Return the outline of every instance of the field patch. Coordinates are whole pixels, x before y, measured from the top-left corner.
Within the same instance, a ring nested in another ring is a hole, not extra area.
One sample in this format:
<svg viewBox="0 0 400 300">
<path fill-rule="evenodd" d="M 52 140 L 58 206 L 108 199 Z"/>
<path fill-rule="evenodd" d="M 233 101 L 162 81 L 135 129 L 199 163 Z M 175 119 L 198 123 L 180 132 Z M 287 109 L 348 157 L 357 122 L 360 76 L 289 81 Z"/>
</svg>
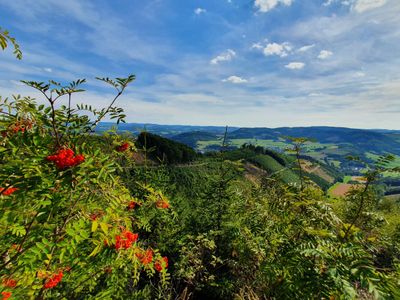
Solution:
<svg viewBox="0 0 400 300">
<path fill-rule="evenodd" d="M 359 187 L 360 185 L 355 184 L 343 183 L 337 183 L 331 187 L 328 192 L 331 196 L 336 197 L 344 197 L 351 189 Z"/>
<path fill-rule="evenodd" d="M 313 164 L 312 162 L 306 160 L 302 160 L 301 163 L 301 165 L 302 169 L 309 173 L 315 174 L 316 176 L 320 177 L 326 181 L 331 184 L 335 181 L 335 178 L 331 176 L 321 168 L 321 166 L 317 164 Z"/>
</svg>

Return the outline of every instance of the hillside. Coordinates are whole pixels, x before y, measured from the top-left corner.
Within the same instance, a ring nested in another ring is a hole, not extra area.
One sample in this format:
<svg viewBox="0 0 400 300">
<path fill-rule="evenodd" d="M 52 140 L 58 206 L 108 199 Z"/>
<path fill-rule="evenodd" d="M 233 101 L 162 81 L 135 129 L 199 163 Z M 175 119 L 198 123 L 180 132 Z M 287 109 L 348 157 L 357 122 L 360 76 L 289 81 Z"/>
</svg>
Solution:
<svg viewBox="0 0 400 300">
<path fill-rule="evenodd" d="M 187 145 L 195 149 L 196 149 L 198 145 L 197 145 L 199 141 L 215 141 L 219 139 L 219 136 L 216 134 L 211 132 L 201 131 L 188 131 L 190 132 L 186 132 L 175 135 L 170 137 L 171 139 Z"/>
<path fill-rule="evenodd" d="M 135 134 L 139 134 L 140 132 L 145 131 L 167 137 L 171 137 L 182 133 L 191 132 L 206 132 L 219 135 L 220 134 L 222 135 L 225 131 L 225 127 L 221 126 L 206 126 L 184 125 L 164 125 L 148 123 L 121 123 L 116 126 L 115 123 L 107 122 L 101 122 L 96 130 L 98 132 L 103 132 L 109 130 L 114 126 L 118 128 L 118 132 L 122 132 L 127 131 L 131 132 Z M 230 127 L 227 132 L 231 132 L 238 129 L 237 127 Z"/>
<path fill-rule="evenodd" d="M 1 271 L 3 292 L 17 299 L 75 299 L 233 299 L 245 294 L 241 299 L 308 299 L 346 295 L 346 299 L 354 299 L 354 295 L 378 295 L 378 299 L 398 299 L 399 213 L 400 208 L 394 197 L 382 197 L 375 193 L 379 177 L 371 174 L 365 191 L 358 189 L 353 196 L 332 198 L 325 192 L 341 175 L 335 168 L 303 155 L 289 155 L 251 144 L 242 144 L 240 148 L 198 154 L 187 145 L 145 131 L 137 136 L 112 134 L 94 135 L 88 131 L 87 117 L 74 113 L 71 118 L 78 121 L 74 132 L 62 121 L 41 125 L 25 120 L 21 129 L 19 115 L 0 119 L 0 128 L 3 132 L 0 177 L 4 185 L 0 188 L 1 218 L 1 246 L 5 253 Z M 22 99 L 12 108 L 17 111 L 24 108 L 22 101 L 27 101 L 38 120 L 51 120 L 51 109 L 40 109 L 29 99 Z M 57 148 L 58 138 L 74 148 Z M 54 128 L 64 133 L 69 135 L 54 135 Z M 65 109 L 59 115 L 66 116 L 69 110 Z M 395 191 L 397 182 L 391 184 Z"/>
<path fill-rule="evenodd" d="M 136 142 L 138 146 L 146 151 L 150 157 L 159 162 L 169 164 L 187 163 L 193 161 L 196 157 L 196 152 L 191 148 L 184 144 L 147 132 L 143 132 L 139 134 Z"/>
<path fill-rule="evenodd" d="M 400 154 L 400 135 L 399 131 L 392 130 L 364 129 L 356 129 L 340 127 L 315 126 L 311 127 L 291 127 L 269 128 L 246 128 L 228 127 L 228 135 L 229 139 L 234 140 L 246 139 L 251 140 L 266 140 L 279 141 L 283 139 L 287 136 L 300 137 L 306 137 L 322 144 L 331 144 L 340 145 L 343 150 L 346 146 L 354 148 L 360 152 L 371 151 L 379 153 L 389 152 L 397 154 Z M 138 123 L 122 123 L 118 125 L 118 131 L 128 131 L 137 134 L 146 129 L 146 131 L 170 138 L 184 143 L 188 143 L 192 144 L 199 141 L 215 141 L 224 134 L 225 127 L 221 126 L 198 126 L 176 125 L 165 125 Z M 113 123 L 101 122 L 97 131 L 102 132 L 111 128 Z"/>
<path fill-rule="evenodd" d="M 245 143 L 263 147 L 282 153 L 291 147 L 291 143 L 285 138 L 289 136 L 310 138 L 310 141 L 304 144 L 303 155 L 335 168 L 339 168 L 341 172 L 351 175 L 359 175 L 364 165 L 347 159 L 348 156 L 358 156 L 364 161 L 372 163 L 380 155 L 390 153 L 400 156 L 400 135 L 398 131 L 392 130 L 380 130 L 376 129 L 366 130 L 337 127 L 315 126 L 317 127 L 292 127 L 270 128 L 228 128 L 228 149 L 240 148 Z M 144 127 L 149 132 L 180 142 L 201 152 L 220 151 L 225 128 L 221 126 L 201 126 L 167 125 L 129 123 L 118 125 L 118 132 L 128 131 L 138 135 Z M 99 133 L 112 127 L 110 123 L 100 123 Z"/>
</svg>

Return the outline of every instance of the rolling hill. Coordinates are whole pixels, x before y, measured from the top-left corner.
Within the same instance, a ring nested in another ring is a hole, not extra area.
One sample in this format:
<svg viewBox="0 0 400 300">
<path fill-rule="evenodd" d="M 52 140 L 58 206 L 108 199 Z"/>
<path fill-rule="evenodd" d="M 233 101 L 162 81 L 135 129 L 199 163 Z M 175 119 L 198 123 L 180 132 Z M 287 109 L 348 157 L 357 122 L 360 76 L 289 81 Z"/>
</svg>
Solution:
<svg viewBox="0 0 400 300">
<path fill-rule="evenodd" d="M 357 175 L 363 166 L 358 163 L 347 159 L 348 156 L 357 156 L 368 162 L 373 162 L 375 157 L 389 153 L 400 156 L 400 132 L 395 130 L 373 129 L 369 130 L 363 129 L 356 129 L 340 127 L 316 126 L 312 127 L 246 128 L 228 127 L 227 141 L 230 149 L 238 148 L 245 143 L 264 147 L 279 152 L 284 152 L 293 145 L 285 137 L 304 137 L 311 140 L 304 145 L 303 155 L 339 169 L 343 172 L 350 175 Z M 166 125 L 135 123 L 128 123 L 118 125 L 118 132 L 127 131 L 137 135 L 144 130 L 182 143 L 200 152 L 216 151 L 220 150 L 225 130 L 224 126 L 198 126 L 176 125 Z M 99 132 L 111 129 L 111 123 L 100 123 Z"/>
</svg>

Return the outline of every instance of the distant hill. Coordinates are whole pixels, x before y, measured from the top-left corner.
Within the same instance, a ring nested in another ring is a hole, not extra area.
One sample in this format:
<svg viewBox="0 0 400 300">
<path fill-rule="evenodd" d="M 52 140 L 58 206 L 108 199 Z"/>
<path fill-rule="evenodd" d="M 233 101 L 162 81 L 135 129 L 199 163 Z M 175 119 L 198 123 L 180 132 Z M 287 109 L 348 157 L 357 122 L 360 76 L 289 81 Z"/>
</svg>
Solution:
<svg viewBox="0 0 400 300">
<path fill-rule="evenodd" d="M 154 160 L 168 164 L 172 164 L 187 163 L 194 160 L 196 157 L 196 152 L 191 148 L 184 144 L 147 132 L 143 132 L 138 135 L 137 141 L 137 145 L 141 148 L 146 148 L 150 155 Z"/>
<path fill-rule="evenodd" d="M 214 141 L 218 139 L 219 137 L 217 134 L 209 132 L 199 131 L 190 131 L 192 132 L 187 132 L 181 133 L 177 135 L 171 136 L 170 138 L 176 141 L 180 142 L 189 146 L 193 148 L 197 148 L 197 142 L 200 141 Z"/>
<path fill-rule="evenodd" d="M 295 158 L 281 153 L 277 153 L 261 147 L 255 148 L 250 145 L 244 148 L 228 151 L 223 153 L 224 158 L 228 160 L 236 161 L 240 160 L 245 162 L 245 169 L 251 173 L 253 178 L 255 174 L 250 171 L 254 171 L 258 168 L 265 171 L 265 174 L 260 173 L 262 177 L 269 176 L 274 176 L 279 179 L 288 184 L 299 184 L 300 180 L 299 173 L 297 169 L 297 163 Z M 341 180 L 344 176 L 337 170 L 329 166 L 311 159 L 303 158 L 301 160 L 302 169 L 306 171 L 305 176 L 325 191 L 334 183 Z"/>
<path fill-rule="evenodd" d="M 229 134 L 229 139 L 255 138 L 258 139 L 271 139 L 276 140 L 280 137 L 290 136 L 297 137 L 304 137 L 316 140 L 320 143 L 343 144 L 348 144 L 357 149 L 357 152 L 372 151 L 377 153 L 392 152 L 390 153 L 400 154 L 400 143 L 390 135 L 393 132 L 385 133 L 379 132 L 372 130 L 366 130 L 335 127 L 284 127 L 275 129 L 265 128 L 241 128 Z"/>
<path fill-rule="evenodd" d="M 284 136 L 304 137 L 314 139 L 320 143 L 347 144 L 362 151 L 372 151 L 377 153 L 392 152 L 390 153 L 400 154 L 400 131 L 396 130 L 374 129 L 368 130 L 339 127 L 317 126 L 312 127 L 291 127 L 269 128 L 246 128 L 228 127 L 228 139 L 239 139 L 278 140 Z M 157 134 L 186 144 L 195 148 L 198 141 L 207 141 L 216 140 L 224 134 L 225 127 L 221 126 L 200 126 L 178 125 L 165 125 L 138 123 L 118 124 L 118 131 L 128 131 L 137 134 L 145 130 L 151 133 Z M 104 131 L 110 129 L 114 123 L 102 122 L 99 126 L 98 131 Z"/>
<path fill-rule="evenodd" d="M 225 126 L 202 126 L 180 125 L 163 125 L 147 123 L 120 123 L 118 126 L 118 132 L 129 131 L 135 134 L 139 134 L 140 132 L 145 131 L 159 135 L 167 137 L 171 137 L 182 133 L 191 132 L 205 132 L 215 134 L 224 134 L 225 130 Z M 96 130 L 99 132 L 102 132 L 111 129 L 116 124 L 109 122 L 101 122 Z M 231 132 L 238 129 L 238 127 L 229 127 L 227 132 Z"/>
<path fill-rule="evenodd" d="M 383 154 L 390 153 L 400 156 L 400 130 L 370 129 L 370 130 L 323 126 L 314 126 L 313 127 L 245 128 L 229 127 L 227 137 L 228 145 L 227 149 L 235 149 L 246 143 L 264 147 L 278 152 L 282 152 L 291 147 L 291 143 L 285 138 L 289 136 L 309 138 L 314 141 L 304 145 L 303 154 L 325 164 L 332 166 L 349 175 L 358 175 L 362 167 L 359 163 L 347 159 L 348 155 L 360 157 L 364 161 L 373 162 L 376 157 Z M 219 151 L 226 128 L 222 126 L 198 126 L 176 125 L 166 125 L 135 123 L 128 123 L 118 125 L 118 132 L 129 131 L 138 136 L 144 130 L 182 143 L 200 152 Z M 112 123 L 100 123 L 98 130 L 100 132 L 108 130 L 112 127 Z"/>
</svg>

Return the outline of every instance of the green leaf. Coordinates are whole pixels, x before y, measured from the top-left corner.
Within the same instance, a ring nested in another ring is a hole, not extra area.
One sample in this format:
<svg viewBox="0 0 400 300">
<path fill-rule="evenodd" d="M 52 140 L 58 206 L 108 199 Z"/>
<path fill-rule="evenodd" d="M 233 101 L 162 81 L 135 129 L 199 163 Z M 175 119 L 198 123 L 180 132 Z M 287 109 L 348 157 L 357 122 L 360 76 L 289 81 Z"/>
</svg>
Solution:
<svg viewBox="0 0 400 300">
<path fill-rule="evenodd" d="M 99 224 L 96 220 L 92 222 L 92 224 L 91 231 L 94 232 L 97 230 Z"/>
<path fill-rule="evenodd" d="M 108 224 L 102 222 L 101 221 L 100 226 L 102 230 L 105 234 L 108 234 Z"/>
</svg>

